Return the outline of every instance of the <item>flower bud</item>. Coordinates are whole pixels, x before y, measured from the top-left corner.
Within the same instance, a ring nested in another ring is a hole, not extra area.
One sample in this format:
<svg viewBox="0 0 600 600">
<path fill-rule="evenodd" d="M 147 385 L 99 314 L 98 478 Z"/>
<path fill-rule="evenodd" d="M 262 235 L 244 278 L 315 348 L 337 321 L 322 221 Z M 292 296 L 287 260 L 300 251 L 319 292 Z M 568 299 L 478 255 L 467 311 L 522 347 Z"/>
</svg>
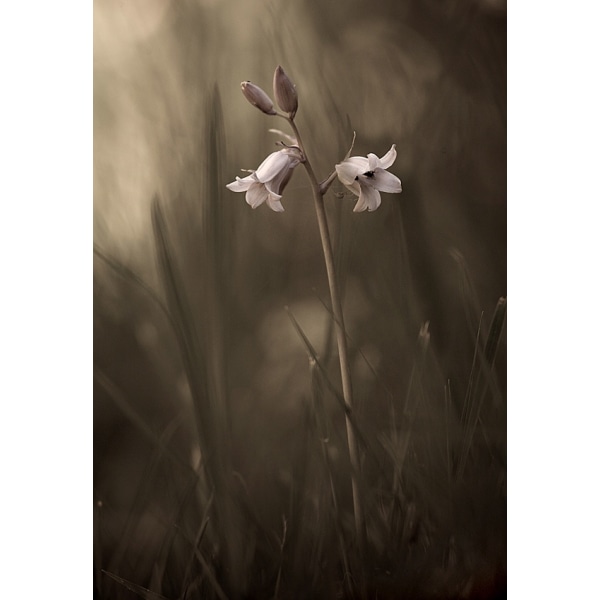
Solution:
<svg viewBox="0 0 600 600">
<path fill-rule="evenodd" d="M 294 117 L 298 108 L 298 98 L 296 88 L 284 71 L 280 65 L 275 69 L 273 84 L 274 93 L 277 103 L 282 110 L 288 113 L 290 118 Z"/>
<path fill-rule="evenodd" d="M 271 115 L 278 114 L 274 108 L 273 102 L 265 92 L 259 87 L 249 81 L 246 81 L 241 83 L 242 92 L 248 101 L 266 114 Z"/>
</svg>

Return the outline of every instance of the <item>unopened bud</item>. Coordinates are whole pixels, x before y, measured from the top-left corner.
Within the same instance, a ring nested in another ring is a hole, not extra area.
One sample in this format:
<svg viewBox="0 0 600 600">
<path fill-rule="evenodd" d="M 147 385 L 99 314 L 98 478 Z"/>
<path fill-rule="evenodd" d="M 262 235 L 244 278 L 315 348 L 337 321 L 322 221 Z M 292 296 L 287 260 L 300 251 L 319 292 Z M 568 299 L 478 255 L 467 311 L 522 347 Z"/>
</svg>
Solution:
<svg viewBox="0 0 600 600">
<path fill-rule="evenodd" d="M 241 88 L 244 95 L 249 102 L 268 115 L 276 115 L 277 113 L 274 107 L 273 102 L 265 92 L 259 87 L 249 81 L 241 82 Z"/>
<path fill-rule="evenodd" d="M 275 98 L 278 105 L 281 109 L 289 114 L 290 118 L 294 117 L 298 108 L 298 98 L 296 88 L 284 71 L 281 66 L 278 66 L 275 71 L 274 75 L 273 86 Z"/>
</svg>

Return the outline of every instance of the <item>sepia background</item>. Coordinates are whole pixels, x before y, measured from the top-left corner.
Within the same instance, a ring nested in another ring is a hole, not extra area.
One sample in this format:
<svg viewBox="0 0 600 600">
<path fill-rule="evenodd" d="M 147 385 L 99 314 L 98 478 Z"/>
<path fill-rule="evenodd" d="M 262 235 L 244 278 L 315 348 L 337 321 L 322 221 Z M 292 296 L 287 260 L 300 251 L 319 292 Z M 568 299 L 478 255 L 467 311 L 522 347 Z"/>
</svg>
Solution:
<svg viewBox="0 0 600 600">
<path fill-rule="evenodd" d="M 506 288 L 506 5 L 495 0 L 301 1 L 217 0 L 95 1 L 94 19 L 94 585 L 99 598 L 167 597 L 327 598 L 331 597 L 498 598 L 506 587 L 506 361 L 504 316 Z M 280 63 L 296 84 L 299 96 L 297 123 L 318 176 L 324 179 L 345 155 L 356 130 L 355 155 L 383 154 L 395 143 L 399 157 L 390 169 L 403 183 L 401 195 L 382 194 L 382 206 L 373 213 L 352 213 L 356 198 L 336 182 L 325 198 L 341 282 L 358 423 L 361 428 L 369 552 L 362 556 L 353 542 L 351 492 L 343 414 L 333 390 L 340 388 L 325 269 L 308 179 L 299 167 L 284 193 L 285 212 L 277 215 L 264 206 L 254 210 L 224 186 L 276 149 L 271 127 L 287 130 L 283 120 L 257 112 L 241 95 L 239 82 L 250 79 L 271 94 L 272 72 Z M 315 369 L 305 335 L 325 370 Z"/>
</svg>

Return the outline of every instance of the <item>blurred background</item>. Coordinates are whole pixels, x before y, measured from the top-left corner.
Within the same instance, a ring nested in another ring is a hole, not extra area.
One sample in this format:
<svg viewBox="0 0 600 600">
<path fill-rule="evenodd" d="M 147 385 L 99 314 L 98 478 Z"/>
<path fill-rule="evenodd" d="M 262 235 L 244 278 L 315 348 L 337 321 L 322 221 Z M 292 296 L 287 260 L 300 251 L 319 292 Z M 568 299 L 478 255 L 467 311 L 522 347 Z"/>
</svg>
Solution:
<svg viewBox="0 0 600 600">
<path fill-rule="evenodd" d="M 402 180 L 403 194 L 382 194 L 382 206 L 373 213 L 352 213 L 356 199 L 336 181 L 325 198 L 342 287 L 357 413 L 368 440 L 384 450 L 364 453 L 365 478 L 383 494 L 366 507 L 384 517 L 368 531 L 376 564 L 364 568 L 368 587 L 380 596 L 500 598 L 506 581 L 506 355 L 503 313 L 493 313 L 506 291 L 506 3 L 501 0 L 347 0 L 343 2 L 235 0 L 95 0 L 94 5 L 94 485 L 95 588 L 99 597 L 136 597 L 137 591 L 116 576 L 169 597 L 220 597 L 212 576 L 230 597 L 335 597 L 345 593 L 339 564 L 352 563 L 351 506 L 343 413 L 329 387 L 341 388 L 322 253 L 308 179 L 299 167 L 285 191 L 281 215 L 263 206 L 253 210 L 225 185 L 257 165 L 276 148 L 272 127 L 289 132 L 283 120 L 260 113 L 242 97 L 239 82 L 250 79 L 271 95 L 273 70 L 280 63 L 298 88 L 299 108 L 296 120 L 318 177 L 324 179 L 346 153 L 356 130 L 354 155 L 383 154 L 395 143 L 399 158 L 389 170 Z M 233 471 L 237 484 L 222 483 L 234 507 L 217 509 L 215 531 L 200 535 L 207 568 L 189 565 L 195 538 L 219 497 L 218 468 Z M 322 361 L 326 373 L 317 376 L 286 306 Z M 324 474 L 333 481 L 337 501 L 323 500 Z M 195 487 L 198 465 L 206 464 L 207 478 Z M 376 468 L 390 461 L 391 484 Z M 324 464 L 317 461 L 324 438 L 328 445 Z M 285 521 L 289 544 L 280 542 Z"/>
</svg>

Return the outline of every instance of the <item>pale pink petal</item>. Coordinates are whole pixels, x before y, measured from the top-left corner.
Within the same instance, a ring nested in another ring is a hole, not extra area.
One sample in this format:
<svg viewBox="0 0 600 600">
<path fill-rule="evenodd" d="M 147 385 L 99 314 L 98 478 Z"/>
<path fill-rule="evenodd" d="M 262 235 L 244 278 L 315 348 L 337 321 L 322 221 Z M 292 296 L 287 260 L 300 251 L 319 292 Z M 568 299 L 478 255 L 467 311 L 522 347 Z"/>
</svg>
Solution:
<svg viewBox="0 0 600 600">
<path fill-rule="evenodd" d="M 380 191 L 390 193 L 400 193 L 402 190 L 401 182 L 399 178 L 385 170 L 378 169 L 375 173 L 372 183 L 373 187 Z"/>
<path fill-rule="evenodd" d="M 362 212 L 366 210 L 367 210 L 368 206 L 366 202 L 365 198 L 363 194 L 361 194 L 358 201 L 355 206 L 353 210 L 355 212 Z"/>
<path fill-rule="evenodd" d="M 263 183 L 270 181 L 280 173 L 284 169 L 286 169 L 290 161 L 289 157 L 286 153 L 279 151 L 271 154 L 264 160 L 258 168 L 255 173 L 257 180 Z"/>
<path fill-rule="evenodd" d="M 280 201 L 281 195 L 269 194 L 267 200 L 267 204 L 273 211 L 278 212 L 283 212 L 284 208 Z"/>
<path fill-rule="evenodd" d="M 365 210 L 374 211 L 380 206 L 381 202 L 380 194 L 378 190 L 368 185 L 360 185 L 360 196 L 358 201 L 354 208 L 354 212 L 361 212 Z"/>
<path fill-rule="evenodd" d="M 380 162 L 378 157 L 374 154 L 373 153 L 369 153 L 367 157 L 368 159 L 368 171 L 373 171 L 380 166 Z"/>
<path fill-rule="evenodd" d="M 258 184 L 258 183 L 251 186 L 246 193 L 246 202 L 254 209 L 266 201 L 268 196 L 268 192 L 263 184 Z"/>
<path fill-rule="evenodd" d="M 351 186 L 358 175 L 368 170 L 368 163 L 367 159 L 360 157 L 352 157 L 335 166 L 339 180 L 346 186 Z"/>
<path fill-rule="evenodd" d="M 236 181 L 228 184 L 225 186 L 232 191 L 237 192 L 246 192 L 249 188 L 255 181 L 252 176 L 248 176 L 242 179 L 236 176 Z"/>
<path fill-rule="evenodd" d="M 346 185 L 347 188 L 357 196 L 361 195 L 360 194 L 360 186 L 359 182 L 355 180 L 356 181 L 353 181 L 351 185 Z"/>
<path fill-rule="evenodd" d="M 289 181 L 293 173 L 293 169 L 290 164 L 287 168 L 283 169 L 272 181 L 265 184 L 270 193 L 273 193 L 278 195 L 281 194 Z"/>
<path fill-rule="evenodd" d="M 357 171 L 364 172 L 368 170 L 368 166 L 369 164 L 368 159 L 364 157 L 355 156 L 347 159 L 343 162 L 356 166 Z"/>
<path fill-rule="evenodd" d="M 393 144 L 390 149 L 379 161 L 378 166 L 383 169 L 389 168 L 395 161 L 397 156 L 395 143 Z"/>
</svg>

